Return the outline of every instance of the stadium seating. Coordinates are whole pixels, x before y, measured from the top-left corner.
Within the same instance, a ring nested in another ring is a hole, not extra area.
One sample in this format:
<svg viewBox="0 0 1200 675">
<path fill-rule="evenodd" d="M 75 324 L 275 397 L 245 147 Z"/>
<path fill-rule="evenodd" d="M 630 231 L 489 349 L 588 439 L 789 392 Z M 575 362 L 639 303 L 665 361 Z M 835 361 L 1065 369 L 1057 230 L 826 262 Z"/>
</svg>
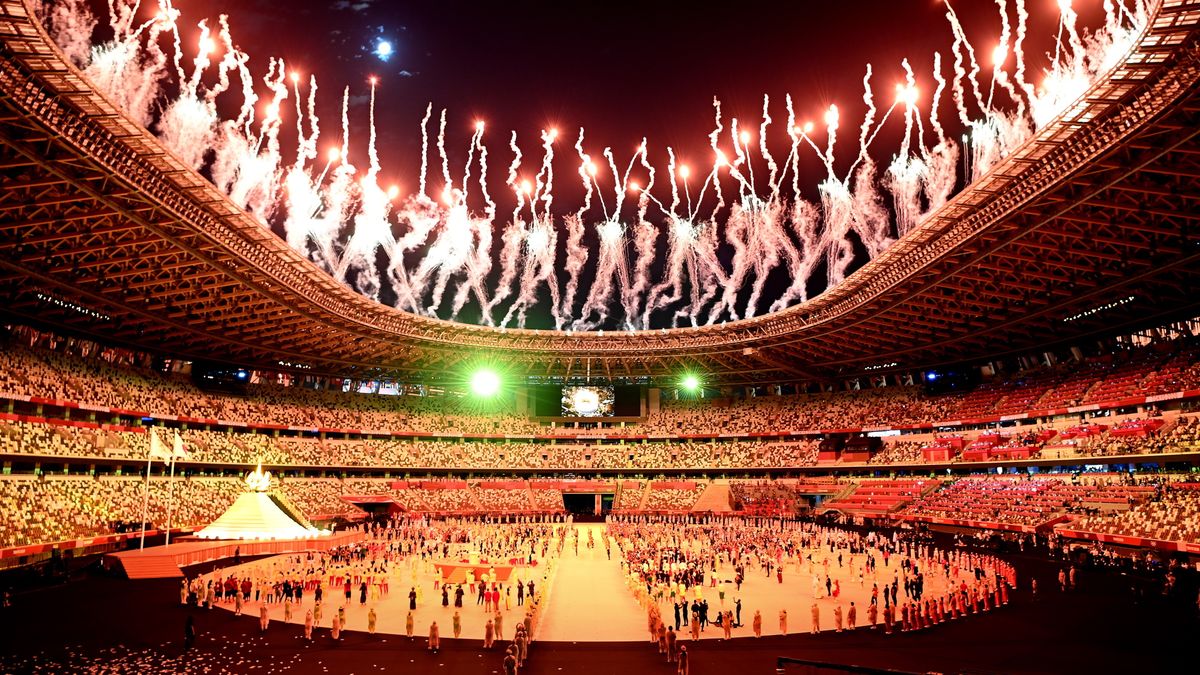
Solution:
<svg viewBox="0 0 1200 675">
<path fill-rule="evenodd" d="M 1152 487 L 1127 485 L 1122 475 L 1090 476 L 1086 482 L 1075 482 L 1069 477 L 1057 475 L 1026 477 L 968 477 L 945 484 L 938 490 L 915 500 L 902 511 L 905 515 L 941 518 L 988 523 L 1000 523 L 1029 526 L 1038 526 L 1064 514 L 1078 513 L 1101 508 L 1125 508 L 1148 498 L 1154 492 Z"/>
<path fill-rule="evenodd" d="M 1188 482 L 1169 485 L 1162 493 L 1127 511 L 1108 513 L 1084 517 L 1074 522 L 1070 527 L 1081 531 L 1143 538 L 1162 541 L 1200 543 L 1200 488 L 1200 484 Z"/>
<path fill-rule="evenodd" d="M 822 506 L 822 510 L 838 510 L 846 513 L 859 515 L 868 514 L 879 515 L 896 511 L 914 499 L 937 486 L 937 481 L 926 479 L 885 479 L 883 480 L 864 480 L 853 485 L 849 491 L 825 502 Z"/>
</svg>

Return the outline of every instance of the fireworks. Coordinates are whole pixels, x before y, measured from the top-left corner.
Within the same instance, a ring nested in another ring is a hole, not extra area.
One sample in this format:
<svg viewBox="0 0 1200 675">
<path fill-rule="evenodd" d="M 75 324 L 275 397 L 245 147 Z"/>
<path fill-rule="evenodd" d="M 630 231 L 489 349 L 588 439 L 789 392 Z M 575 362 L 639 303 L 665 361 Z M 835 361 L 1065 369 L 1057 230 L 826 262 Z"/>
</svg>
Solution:
<svg viewBox="0 0 1200 675">
<path fill-rule="evenodd" d="M 1104 0 L 1105 26 L 1082 32 L 1070 0 L 1059 0 L 1058 36 L 1051 64 L 1031 81 L 1024 50 L 1028 13 L 1024 0 L 996 0 L 999 41 L 977 52 L 948 1 L 945 12 L 953 40 L 949 55 L 934 54 L 932 72 L 921 75 L 903 60 L 904 78 L 881 103 L 870 64 L 863 78 L 864 115 L 856 134 L 836 105 L 829 106 L 819 124 L 796 118 L 792 98 L 785 98 L 786 122 L 777 122 L 780 106 L 764 96 L 761 118 L 752 124 L 725 116 L 715 100 L 710 167 L 680 163 L 673 147 L 656 148 L 644 138 L 629 154 L 609 147 L 589 150 L 581 128 L 572 147 L 558 129 L 542 130 L 539 161 L 527 165 L 514 131 L 506 143 L 512 156 L 501 193 L 514 208 L 503 216 L 489 187 L 487 124 L 475 119 L 465 166 L 451 167 L 447 151 L 448 111 L 428 107 L 421 122 L 420 183 L 406 197 L 397 185 L 381 185 L 383 173 L 376 148 L 375 95 L 379 82 L 371 77 L 366 158 L 350 152 L 349 87 L 342 92 L 341 137 L 335 147 L 323 146 L 317 110 L 317 82 L 273 59 L 257 83 L 223 16 L 216 27 L 199 22 L 200 39 L 188 45 L 179 36 L 184 16 L 167 0 L 150 19 L 138 24 L 138 1 L 110 0 L 108 21 L 113 38 L 104 44 L 87 43 L 98 21 L 85 0 L 38 3 L 39 16 L 63 51 L 107 97 L 264 224 L 282 224 L 289 245 L 353 289 L 376 300 L 389 285 L 399 308 L 418 314 L 454 319 L 473 301 L 486 326 L 524 326 L 529 312 L 547 299 L 556 330 L 645 329 L 749 318 L 807 300 L 810 277 L 823 267 L 827 289 L 843 281 L 855 256 L 855 241 L 873 258 L 946 202 L 956 187 L 980 177 L 1061 112 L 1128 52 L 1148 22 L 1148 0 Z M 555 172 L 567 166 L 584 193 L 574 212 L 555 205 Z M 874 141 L 890 123 L 902 139 L 886 165 L 876 165 Z M 967 132 L 962 144 L 947 136 L 939 113 L 944 97 Z M 801 185 L 802 163 L 815 159 L 825 175 L 814 189 Z M 768 298 L 767 278 L 782 266 L 790 283 L 777 298 Z M 280 140 L 284 123 L 295 125 L 296 147 L 285 151 Z M 374 53 L 384 61 L 395 52 L 390 42 L 378 41 Z M 237 117 L 222 119 L 229 99 L 239 99 Z"/>
</svg>

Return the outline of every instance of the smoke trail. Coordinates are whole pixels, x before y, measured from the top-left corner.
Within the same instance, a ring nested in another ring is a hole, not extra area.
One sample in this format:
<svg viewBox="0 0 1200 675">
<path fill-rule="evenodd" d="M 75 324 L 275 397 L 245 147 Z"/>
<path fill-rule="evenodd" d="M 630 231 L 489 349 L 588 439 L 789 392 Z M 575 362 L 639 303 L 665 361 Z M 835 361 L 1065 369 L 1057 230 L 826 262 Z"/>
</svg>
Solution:
<svg viewBox="0 0 1200 675">
<path fill-rule="evenodd" d="M 446 152 L 445 143 L 446 118 L 447 110 L 442 108 L 440 115 L 439 129 L 437 139 L 437 148 L 439 156 L 441 160 L 443 179 L 443 192 L 449 191 L 453 185 L 449 169 L 449 160 Z"/>
<path fill-rule="evenodd" d="M 501 273 L 492 297 L 483 312 L 490 316 L 498 304 L 507 299 L 512 294 L 512 285 L 516 277 L 518 263 L 520 259 L 520 247 L 524 240 L 525 225 L 521 215 L 526 194 L 518 183 L 518 173 L 521 164 L 522 154 L 517 142 L 516 132 L 511 132 L 509 147 L 513 152 L 514 158 L 509 167 L 506 179 L 506 183 L 515 195 L 515 205 L 509 222 L 502 233 Z"/>
<path fill-rule="evenodd" d="M 650 267 L 654 263 L 658 233 L 654 225 L 647 220 L 646 216 L 655 180 L 655 168 L 648 162 L 646 138 L 643 138 L 637 156 L 641 165 L 649 173 L 647 183 L 640 191 L 636 221 L 633 240 L 636 264 L 634 270 L 632 285 L 622 295 L 622 302 L 625 312 L 625 328 L 630 330 L 648 328 L 641 320 L 640 300 L 650 286 Z"/>
<path fill-rule="evenodd" d="M 792 212 L 789 219 L 794 233 L 800 244 L 797 250 L 803 254 L 797 261 L 791 275 L 791 283 L 781 296 L 770 306 L 769 311 L 774 312 L 785 308 L 797 301 L 802 302 L 808 300 L 807 285 L 817 258 L 821 251 L 819 230 L 821 217 L 817 207 L 807 200 L 797 199 L 792 206 Z"/>
<path fill-rule="evenodd" d="M 45 26 L 57 45 L 71 62 L 82 69 L 89 63 L 92 49 L 91 39 L 99 20 L 92 12 L 86 0 L 55 0 L 49 5 L 42 0 L 36 0 L 32 4 L 38 20 Z"/>
<path fill-rule="evenodd" d="M 565 250 L 566 256 L 564 270 L 567 275 L 567 282 L 562 297 L 561 314 L 567 322 L 574 319 L 574 305 L 579 283 L 579 274 L 586 265 L 588 252 L 581 242 L 585 232 L 584 219 L 585 215 L 591 208 L 596 168 L 590 157 L 583 149 L 584 131 L 581 127 L 574 147 L 580 159 L 580 164 L 577 171 L 585 191 L 583 203 L 575 214 L 566 218 L 565 223 L 568 233 Z"/>
<path fill-rule="evenodd" d="M 768 148 L 767 141 L 768 129 L 773 121 L 769 112 L 769 96 L 764 95 L 763 104 L 763 119 L 759 129 L 759 150 L 767 164 L 769 173 L 768 182 L 772 193 L 771 199 L 778 198 L 778 189 L 776 182 L 778 171 L 778 167 Z"/>
</svg>

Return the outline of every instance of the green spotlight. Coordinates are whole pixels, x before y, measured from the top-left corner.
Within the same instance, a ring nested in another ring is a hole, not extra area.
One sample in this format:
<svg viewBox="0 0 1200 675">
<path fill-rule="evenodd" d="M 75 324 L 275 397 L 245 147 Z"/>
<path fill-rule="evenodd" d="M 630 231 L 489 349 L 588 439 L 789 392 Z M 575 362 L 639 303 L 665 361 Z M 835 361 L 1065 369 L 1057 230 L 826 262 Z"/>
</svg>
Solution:
<svg viewBox="0 0 1200 675">
<path fill-rule="evenodd" d="M 474 394 L 480 397 L 487 398 L 494 396 L 499 390 L 501 386 L 501 380 L 499 376 L 495 371 L 488 369 L 482 369 L 477 371 L 471 376 L 470 383 L 471 389 Z"/>
<path fill-rule="evenodd" d="M 690 392 L 695 392 L 699 390 L 701 386 L 700 378 L 694 374 L 686 374 L 683 379 L 681 384 L 684 389 Z"/>
</svg>

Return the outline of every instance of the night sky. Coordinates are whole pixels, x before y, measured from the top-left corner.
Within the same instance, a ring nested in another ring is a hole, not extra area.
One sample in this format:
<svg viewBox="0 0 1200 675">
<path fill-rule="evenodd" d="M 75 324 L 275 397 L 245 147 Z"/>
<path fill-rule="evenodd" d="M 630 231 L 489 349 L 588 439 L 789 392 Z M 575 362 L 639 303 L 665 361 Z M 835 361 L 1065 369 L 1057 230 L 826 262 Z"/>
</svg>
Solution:
<svg viewBox="0 0 1200 675">
<path fill-rule="evenodd" d="M 587 151 L 595 157 L 609 145 L 623 164 L 645 135 L 653 163 L 665 171 L 667 146 L 704 174 L 712 163 L 707 135 L 713 127 L 712 98 L 722 99 L 726 124 L 732 115 L 757 129 L 764 93 L 771 96 L 779 156 L 786 152 L 784 93 L 793 95 L 799 122 L 814 120 L 818 142 L 824 137 L 820 120 L 831 102 L 842 110 L 841 158 L 847 165 L 857 150 L 857 128 L 863 116 L 862 80 L 867 62 L 873 63 L 877 105 L 883 110 L 892 102 L 894 85 L 904 79 L 900 59 L 908 57 L 917 75 L 925 108 L 934 85 L 930 73 L 935 49 L 948 59 L 952 36 L 941 0 L 901 0 L 842 2 L 733 2 L 720 11 L 701 9 L 698 3 L 508 1 L 477 3 L 449 0 L 430 2 L 250 0 L 181 0 L 185 42 L 199 19 L 228 13 L 235 42 L 252 57 L 251 68 L 261 77 L 269 56 L 282 56 L 290 68 L 316 75 L 321 86 L 322 152 L 335 144 L 341 89 L 348 84 L 354 97 L 351 122 L 360 165 L 366 134 L 368 78 L 379 77 L 377 112 L 384 185 L 397 183 L 405 195 L 415 191 L 420 163 L 420 122 L 427 104 L 448 109 L 447 144 L 458 175 L 476 119 L 487 121 L 493 194 L 503 193 L 503 176 L 511 156 L 506 144 L 511 129 L 518 133 L 528 168 L 540 161 L 539 130 L 556 126 L 570 143 L 560 141 L 556 206 L 561 214 L 576 209 L 573 142 L 581 125 L 587 129 Z M 986 69 L 1001 29 L 995 3 L 988 0 L 959 0 L 954 5 Z M 1025 49 L 1033 83 L 1051 50 L 1058 14 L 1055 0 L 1027 0 L 1031 17 Z M 875 145 L 877 161 L 886 162 L 895 150 L 903 124 L 894 119 Z M 1096 26 L 1102 19 L 1101 0 L 1076 0 L 1082 26 Z M 815 200 L 820 163 L 808 153 L 804 162 L 812 173 L 804 197 Z M 386 62 L 374 52 L 386 40 L 393 50 Z M 547 327 L 548 318 L 535 313 L 529 327 Z M 944 97 L 942 119 L 956 117 Z M 438 174 L 436 156 L 431 156 L 431 173 Z M 501 202 L 500 214 L 512 210 Z"/>
</svg>

